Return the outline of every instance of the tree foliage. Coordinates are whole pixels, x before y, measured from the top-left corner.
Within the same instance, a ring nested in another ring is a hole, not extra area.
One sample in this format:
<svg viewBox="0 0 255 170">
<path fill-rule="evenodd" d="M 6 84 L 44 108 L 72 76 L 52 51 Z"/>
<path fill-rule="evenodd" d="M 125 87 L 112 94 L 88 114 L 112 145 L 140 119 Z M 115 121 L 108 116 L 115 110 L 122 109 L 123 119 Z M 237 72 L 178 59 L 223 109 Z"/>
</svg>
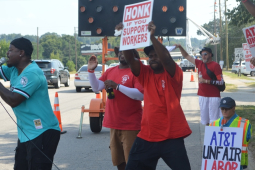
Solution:
<svg viewBox="0 0 255 170">
<path fill-rule="evenodd" d="M 249 13 L 245 7 L 241 2 L 241 0 L 236 0 L 236 2 L 240 2 L 240 5 L 239 5 L 231 10 L 228 10 L 227 14 L 226 12 L 227 17 L 231 20 L 230 25 L 238 26 L 239 27 L 245 24 L 250 23 L 255 21 L 254 17 L 252 17 L 250 13 Z M 252 1 L 253 1 L 254 4 L 254 0 L 249 0 Z"/>
<path fill-rule="evenodd" d="M 1 40 L 0 43 L 0 57 L 6 57 L 6 54 L 9 48 L 9 42 L 8 42 L 5 40 Z"/>
</svg>

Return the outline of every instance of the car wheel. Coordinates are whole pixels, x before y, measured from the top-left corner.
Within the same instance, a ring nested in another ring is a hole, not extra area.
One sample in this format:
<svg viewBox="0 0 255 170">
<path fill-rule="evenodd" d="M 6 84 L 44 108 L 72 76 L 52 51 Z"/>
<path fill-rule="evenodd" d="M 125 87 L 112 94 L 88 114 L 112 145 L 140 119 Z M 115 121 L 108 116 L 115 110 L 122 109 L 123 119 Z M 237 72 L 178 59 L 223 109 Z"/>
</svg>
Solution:
<svg viewBox="0 0 255 170">
<path fill-rule="evenodd" d="M 76 92 L 81 92 L 81 87 L 76 87 Z"/>
<path fill-rule="evenodd" d="M 55 88 L 58 88 L 56 89 L 60 88 L 60 83 L 61 81 L 59 76 L 56 84 L 55 82 L 55 86 L 54 84 Z"/>
<path fill-rule="evenodd" d="M 95 133 L 99 133 L 100 132 L 102 128 L 102 125 L 103 117 L 101 112 L 99 117 L 90 117 L 90 127 L 91 131 Z"/>
<path fill-rule="evenodd" d="M 183 72 L 187 71 L 186 70 L 186 68 L 182 68 Z"/>
<path fill-rule="evenodd" d="M 64 87 L 69 87 L 70 85 L 70 77 L 68 77 L 67 81 L 64 85 L 66 86 Z"/>
<path fill-rule="evenodd" d="M 255 76 L 255 72 L 253 71 L 249 74 L 251 74 L 251 76 Z"/>
</svg>

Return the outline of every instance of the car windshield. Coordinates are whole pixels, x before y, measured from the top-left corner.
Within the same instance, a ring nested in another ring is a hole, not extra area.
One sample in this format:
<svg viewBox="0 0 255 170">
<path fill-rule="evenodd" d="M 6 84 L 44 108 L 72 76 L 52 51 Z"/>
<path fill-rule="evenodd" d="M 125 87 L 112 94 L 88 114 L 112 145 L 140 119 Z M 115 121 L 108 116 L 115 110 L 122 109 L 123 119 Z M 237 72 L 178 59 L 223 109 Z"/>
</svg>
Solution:
<svg viewBox="0 0 255 170">
<path fill-rule="evenodd" d="M 51 62 L 36 62 L 39 67 L 42 68 L 51 68 Z"/>
<path fill-rule="evenodd" d="M 233 63 L 233 65 L 239 65 L 239 63 Z"/>
<path fill-rule="evenodd" d="M 82 66 L 79 70 L 79 72 L 87 72 L 87 66 Z M 97 66 L 95 70 L 96 71 L 102 71 L 102 66 Z"/>
</svg>

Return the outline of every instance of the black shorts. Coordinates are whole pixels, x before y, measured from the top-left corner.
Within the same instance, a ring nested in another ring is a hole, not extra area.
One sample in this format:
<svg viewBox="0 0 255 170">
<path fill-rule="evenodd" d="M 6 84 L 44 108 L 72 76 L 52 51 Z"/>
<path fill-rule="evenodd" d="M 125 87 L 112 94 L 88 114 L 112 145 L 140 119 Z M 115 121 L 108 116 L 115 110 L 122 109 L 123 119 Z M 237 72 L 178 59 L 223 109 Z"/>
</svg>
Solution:
<svg viewBox="0 0 255 170">
<path fill-rule="evenodd" d="M 155 170 L 158 162 L 159 158 L 162 158 L 167 165 L 173 170 L 191 170 L 190 164 L 188 158 L 183 138 L 173 139 L 169 139 L 164 141 L 158 142 L 149 142 L 138 137 L 137 137 L 130 152 L 128 162 L 126 168 L 126 170 Z"/>
<path fill-rule="evenodd" d="M 59 142 L 60 136 L 60 131 L 49 129 L 34 139 L 33 140 L 22 143 L 21 144 L 19 139 L 16 148 L 14 170 L 51 170 L 52 166 L 53 159 Z M 44 155 L 39 151 L 41 151 L 46 155 Z M 36 146 L 33 145 L 35 144 Z"/>
</svg>

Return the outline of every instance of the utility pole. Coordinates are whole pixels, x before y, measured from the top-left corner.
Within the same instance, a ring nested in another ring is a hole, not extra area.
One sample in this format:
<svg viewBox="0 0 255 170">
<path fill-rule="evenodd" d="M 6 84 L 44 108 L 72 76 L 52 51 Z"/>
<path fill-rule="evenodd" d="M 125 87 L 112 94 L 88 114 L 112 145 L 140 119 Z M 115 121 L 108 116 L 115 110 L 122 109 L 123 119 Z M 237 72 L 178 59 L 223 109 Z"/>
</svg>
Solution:
<svg viewBox="0 0 255 170">
<path fill-rule="evenodd" d="M 69 60 L 71 61 L 70 48 L 70 38 L 69 41 Z"/>
<path fill-rule="evenodd" d="M 75 38 L 75 53 L 76 67 L 76 72 L 78 70 L 77 65 L 77 53 L 76 40 L 77 35 L 76 32 L 76 27 L 74 27 L 74 32 L 75 36 L 74 34 Z"/>
<path fill-rule="evenodd" d="M 37 60 L 39 57 L 39 39 L 38 30 L 38 26 L 37 28 Z"/>
<path fill-rule="evenodd" d="M 228 51 L 228 23 L 226 14 L 227 12 L 227 2 L 226 1 L 228 0 L 225 0 L 225 25 L 226 29 L 225 27 L 226 31 L 226 67 L 228 71 L 229 65 L 229 57 L 228 54 L 229 56 Z"/>
<path fill-rule="evenodd" d="M 215 17 L 216 9 L 216 0 L 215 0 L 214 5 L 214 34 L 216 37 L 216 15 Z M 217 44 L 215 44 L 215 49 L 214 47 L 215 53 L 215 57 L 217 63 Z"/>
<path fill-rule="evenodd" d="M 222 37 L 221 39 L 222 35 L 222 24 L 221 9 L 221 0 L 219 0 L 219 10 L 220 24 L 220 60 L 223 61 L 223 56 L 222 41 Z"/>
</svg>

